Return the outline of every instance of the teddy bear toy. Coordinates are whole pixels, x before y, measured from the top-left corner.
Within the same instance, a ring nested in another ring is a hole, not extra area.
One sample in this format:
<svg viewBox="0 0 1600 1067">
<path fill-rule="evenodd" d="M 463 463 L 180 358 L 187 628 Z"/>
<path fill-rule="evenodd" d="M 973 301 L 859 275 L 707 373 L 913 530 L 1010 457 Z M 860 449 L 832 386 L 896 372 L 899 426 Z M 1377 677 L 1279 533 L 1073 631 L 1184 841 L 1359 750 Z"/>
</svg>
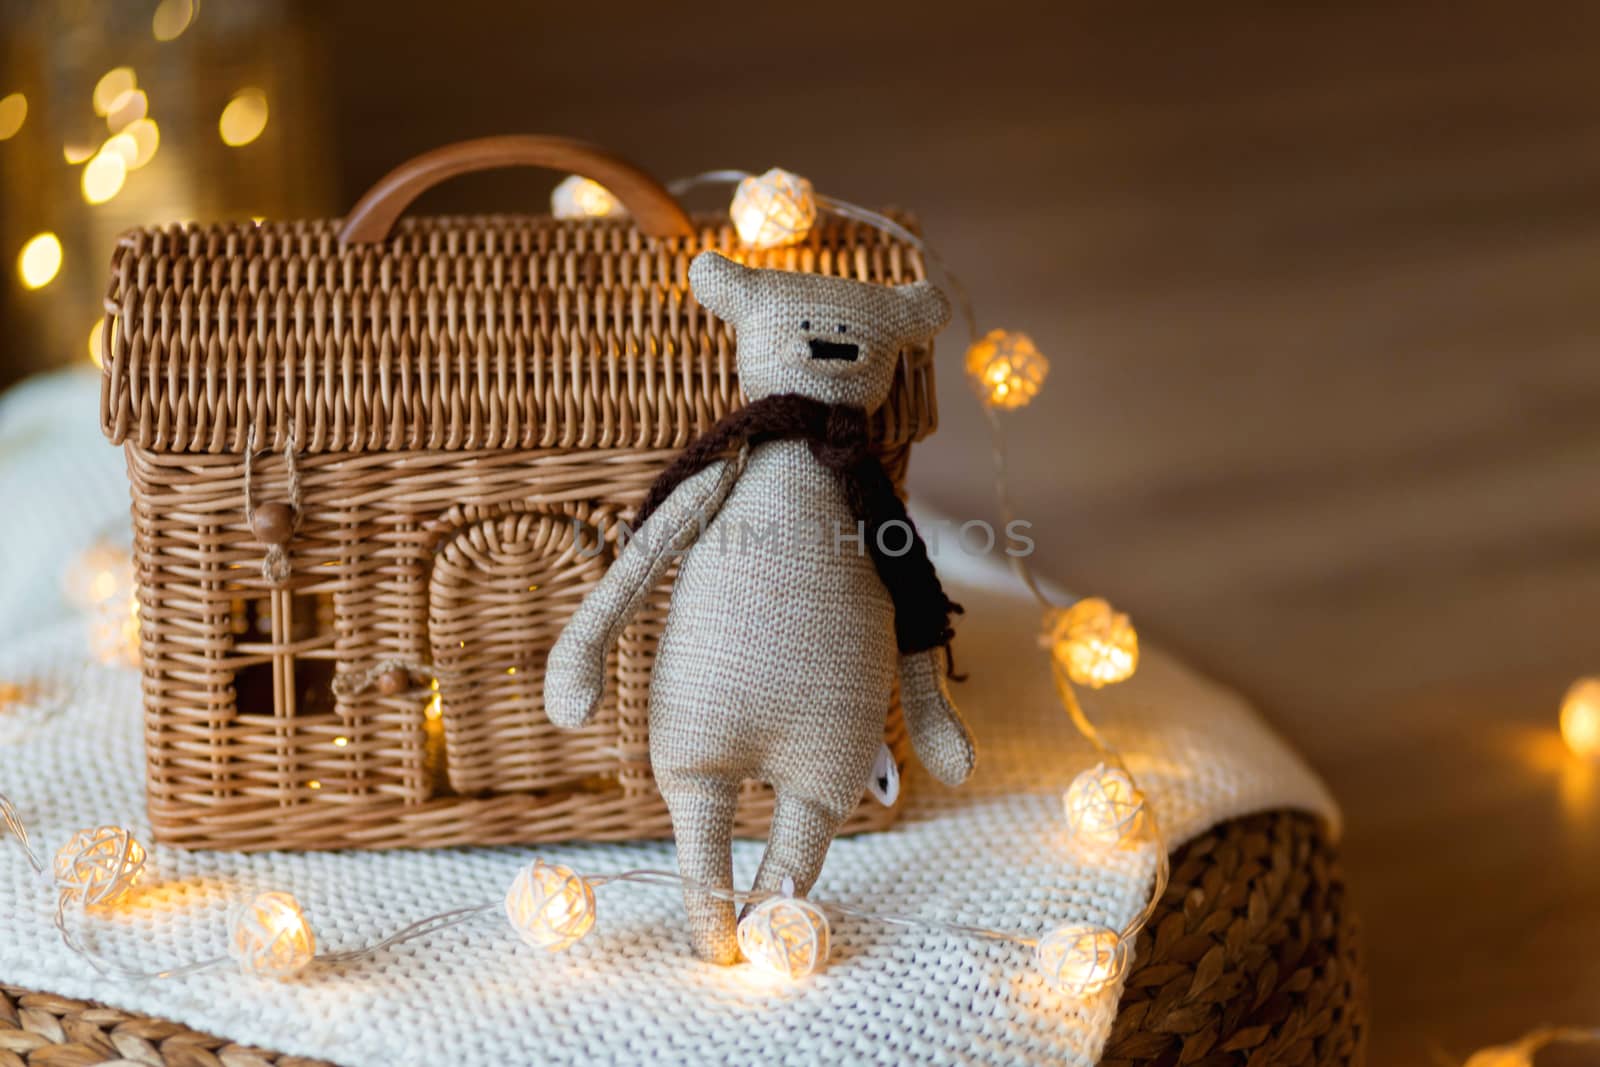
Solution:
<svg viewBox="0 0 1600 1067">
<path fill-rule="evenodd" d="M 892 287 L 807 273 L 750 268 L 709 250 L 692 262 L 689 279 L 698 301 L 735 330 L 739 381 L 748 402 L 690 445 L 654 484 L 638 514 L 633 535 L 572 617 L 547 658 L 545 712 L 557 727 L 580 728 L 591 720 L 601 701 L 607 653 L 673 561 L 680 564 L 650 686 L 649 739 L 653 773 L 671 814 L 693 948 L 705 960 L 726 964 L 738 960 L 734 906 L 698 887 L 732 890 L 731 836 L 739 787 L 746 778 L 766 781 L 775 790 L 775 810 L 754 889 L 810 891 L 840 823 L 862 798 L 879 752 L 896 676 L 913 751 L 934 777 L 952 786 L 966 780 L 974 763 L 973 741 L 946 689 L 951 603 L 886 473 L 868 449 L 869 415 L 886 401 L 901 349 L 936 334 L 951 317 L 947 298 L 928 282 Z"/>
</svg>

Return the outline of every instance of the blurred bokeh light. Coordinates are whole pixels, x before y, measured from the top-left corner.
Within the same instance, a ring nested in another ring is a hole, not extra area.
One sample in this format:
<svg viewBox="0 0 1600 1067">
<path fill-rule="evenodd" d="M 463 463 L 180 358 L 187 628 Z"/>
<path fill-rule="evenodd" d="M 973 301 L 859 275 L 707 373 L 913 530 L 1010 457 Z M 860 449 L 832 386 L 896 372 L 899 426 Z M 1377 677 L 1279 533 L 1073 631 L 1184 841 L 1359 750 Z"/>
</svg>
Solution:
<svg viewBox="0 0 1600 1067">
<path fill-rule="evenodd" d="M 174 0 L 72 0 L 0 8 L 0 212 L 0 248 L 16 265 L 15 285 L 0 287 L 6 332 L 0 340 L 0 387 L 34 370 L 90 363 L 85 354 L 97 352 L 107 269 L 117 234 L 133 227 L 179 222 L 332 214 L 338 163 L 326 149 L 326 102 L 319 88 L 323 63 L 312 5 L 285 0 L 245 3 Z"/>
</svg>

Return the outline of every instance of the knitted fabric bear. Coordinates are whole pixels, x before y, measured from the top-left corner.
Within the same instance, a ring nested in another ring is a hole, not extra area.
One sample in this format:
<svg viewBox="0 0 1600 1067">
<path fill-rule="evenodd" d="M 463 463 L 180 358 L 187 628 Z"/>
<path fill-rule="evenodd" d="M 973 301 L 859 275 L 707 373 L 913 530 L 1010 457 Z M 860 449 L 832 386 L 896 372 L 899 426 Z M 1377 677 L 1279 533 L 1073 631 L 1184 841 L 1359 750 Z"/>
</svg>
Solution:
<svg viewBox="0 0 1600 1067">
<path fill-rule="evenodd" d="M 867 451 L 867 415 L 885 403 L 901 349 L 942 329 L 951 312 L 944 295 L 926 281 L 894 288 L 812 274 L 748 268 L 708 251 L 691 264 L 690 281 L 698 301 L 736 330 L 738 376 L 748 403 L 691 446 L 654 487 L 639 515 L 642 523 L 567 625 L 547 659 L 544 711 L 556 726 L 577 729 L 590 721 L 601 700 L 607 651 L 675 559 L 680 565 L 650 687 L 649 734 L 653 774 L 670 810 L 682 875 L 704 885 L 732 889 L 731 832 L 740 783 L 754 777 L 774 786 L 777 803 L 755 888 L 776 892 L 788 877 L 801 895 L 812 888 L 839 824 L 861 800 L 878 753 L 896 675 L 909 734 L 920 761 L 942 782 L 965 781 L 975 760 L 972 741 L 945 688 L 950 604 L 878 460 Z M 738 959 L 734 908 L 689 886 L 684 894 L 694 949 L 704 959 L 727 964 Z"/>
</svg>

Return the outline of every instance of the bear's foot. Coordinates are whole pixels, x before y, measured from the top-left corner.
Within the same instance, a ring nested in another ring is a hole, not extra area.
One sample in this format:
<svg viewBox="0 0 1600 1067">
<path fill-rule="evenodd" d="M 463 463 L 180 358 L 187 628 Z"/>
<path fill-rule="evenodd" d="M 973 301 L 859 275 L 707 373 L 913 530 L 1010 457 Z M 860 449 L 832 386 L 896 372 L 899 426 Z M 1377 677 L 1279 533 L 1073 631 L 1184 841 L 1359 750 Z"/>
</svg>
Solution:
<svg viewBox="0 0 1600 1067">
<path fill-rule="evenodd" d="M 695 954 L 706 962 L 725 966 L 737 963 L 741 957 L 737 941 L 735 921 L 731 904 L 725 901 L 711 901 L 717 908 L 717 914 L 712 914 L 710 909 L 702 910 L 691 905 L 688 918 L 691 943 Z"/>
</svg>

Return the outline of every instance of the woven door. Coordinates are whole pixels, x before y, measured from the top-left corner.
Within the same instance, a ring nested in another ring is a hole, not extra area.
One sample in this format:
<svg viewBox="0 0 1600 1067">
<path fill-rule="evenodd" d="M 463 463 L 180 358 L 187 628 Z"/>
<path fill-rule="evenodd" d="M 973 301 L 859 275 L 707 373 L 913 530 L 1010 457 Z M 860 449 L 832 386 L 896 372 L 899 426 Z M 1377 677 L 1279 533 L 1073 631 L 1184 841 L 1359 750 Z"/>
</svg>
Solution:
<svg viewBox="0 0 1600 1067">
<path fill-rule="evenodd" d="M 433 662 L 438 668 L 448 783 L 457 793 L 570 791 L 617 787 L 618 759 L 615 685 L 610 685 L 596 722 L 580 732 L 559 731 L 546 720 L 541 699 L 544 662 L 563 625 L 607 567 L 608 553 L 596 551 L 596 538 L 577 533 L 585 527 L 567 514 L 520 513 L 476 522 L 454 535 L 440 548 L 429 584 L 429 620 Z"/>
</svg>

